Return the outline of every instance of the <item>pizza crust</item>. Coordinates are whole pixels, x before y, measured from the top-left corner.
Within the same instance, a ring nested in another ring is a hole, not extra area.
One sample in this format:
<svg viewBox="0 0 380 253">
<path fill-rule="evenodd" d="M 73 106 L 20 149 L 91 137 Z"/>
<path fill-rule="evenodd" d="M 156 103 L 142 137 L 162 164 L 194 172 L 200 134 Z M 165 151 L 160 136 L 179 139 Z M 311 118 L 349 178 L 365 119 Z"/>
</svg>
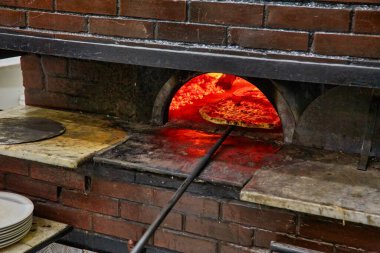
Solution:
<svg viewBox="0 0 380 253">
<path fill-rule="evenodd" d="M 280 127 L 280 120 L 275 110 L 268 100 L 266 99 L 264 95 L 260 96 L 252 96 L 251 91 L 244 91 L 243 94 L 251 93 L 250 96 L 236 96 L 221 100 L 215 103 L 204 105 L 199 111 L 202 118 L 210 122 L 217 124 L 232 125 L 249 128 L 253 128 L 272 129 Z"/>
</svg>

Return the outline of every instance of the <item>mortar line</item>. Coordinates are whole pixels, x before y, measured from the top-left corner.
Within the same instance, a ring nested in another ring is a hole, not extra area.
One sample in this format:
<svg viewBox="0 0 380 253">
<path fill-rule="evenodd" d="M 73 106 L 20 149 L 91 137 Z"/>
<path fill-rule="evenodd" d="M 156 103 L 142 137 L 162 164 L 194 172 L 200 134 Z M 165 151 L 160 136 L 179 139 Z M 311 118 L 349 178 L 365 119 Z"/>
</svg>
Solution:
<svg viewBox="0 0 380 253">
<path fill-rule="evenodd" d="M 117 16 L 120 16 L 121 14 L 121 9 L 120 11 L 121 5 L 120 0 L 117 0 L 116 5 L 116 12 Z"/>
<path fill-rule="evenodd" d="M 41 90 L 46 91 L 47 91 L 48 87 L 47 73 L 44 65 L 42 60 L 44 56 L 38 56 L 39 58 L 39 64 L 40 64 L 43 77 L 42 80 L 43 78 L 43 89 Z"/>
<path fill-rule="evenodd" d="M 90 22 L 89 21 L 90 17 L 87 15 L 86 14 L 84 21 L 85 19 L 85 25 L 84 23 L 85 27 L 85 33 L 90 33 Z"/>
<path fill-rule="evenodd" d="M 159 23 L 155 22 L 153 24 L 153 39 L 156 40 L 157 40 L 158 36 L 158 24 Z"/>
<path fill-rule="evenodd" d="M 28 28 L 29 26 L 29 12 L 25 12 L 25 28 Z"/>
<path fill-rule="evenodd" d="M 267 20 L 268 6 L 265 4 L 263 7 L 263 12 L 262 23 L 261 27 L 263 28 L 267 27 Z"/>
<path fill-rule="evenodd" d="M 191 0 L 188 0 L 186 3 L 186 22 L 190 22 L 191 14 L 191 9 L 190 11 L 191 7 Z"/>
<path fill-rule="evenodd" d="M 313 48 L 312 49 L 314 38 L 314 32 L 309 32 L 308 37 L 308 51 L 311 52 L 312 52 Z"/>
<path fill-rule="evenodd" d="M 352 9 L 351 10 L 349 14 L 349 28 L 348 32 L 353 33 L 354 20 L 356 15 L 354 14 L 356 13 L 354 8 Z"/>
<path fill-rule="evenodd" d="M 296 216 L 296 235 L 300 235 L 301 219 L 301 214 L 298 213 Z"/>
</svg>

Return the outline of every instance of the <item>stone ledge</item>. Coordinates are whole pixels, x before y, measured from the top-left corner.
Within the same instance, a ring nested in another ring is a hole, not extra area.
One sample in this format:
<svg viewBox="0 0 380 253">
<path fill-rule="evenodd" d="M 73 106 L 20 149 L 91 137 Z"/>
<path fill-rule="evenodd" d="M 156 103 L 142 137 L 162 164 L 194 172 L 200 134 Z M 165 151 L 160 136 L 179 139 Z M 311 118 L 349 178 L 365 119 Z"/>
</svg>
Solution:
<svg viewBox="0 0 380 253">
<path fill-rule="evenodd" d="M 243 189 L 240 194 L 241 200 L 270 206 L 279 208 L 342 220 L 343 224 L 347 221 L 380 227 L 380 171 L 377 166 L 373 166 L 367 171 L 360 171 L 356 169 L 356 163 L 338 164 L 328 160 L 312 160 L 289 162 L 285 164 L 273 167 L 267 167 L 257 171 L 249 183 Z"/>
<path fill-rule="evenodd" d="M 76 168 L 82 163 L 92 157 L 95 153 L 109 149 L 127 140 L 127 136 L 126 132 L 117 129 L 112 126 L 112 122 L 101 116 L 38 108 L 36 107 L 27 106 L 25 107 L 20 107 L 0 112 L 0 118 L 23 117 L 42 117 L 58 121 L 66 127 L 66 131 L 63 135 L 50 139 L 36 142 L 12 145 L 0 145 L 0 155 L 12 157 L 39 162 L 46 164 L 70 168 Z"/>
</svg>

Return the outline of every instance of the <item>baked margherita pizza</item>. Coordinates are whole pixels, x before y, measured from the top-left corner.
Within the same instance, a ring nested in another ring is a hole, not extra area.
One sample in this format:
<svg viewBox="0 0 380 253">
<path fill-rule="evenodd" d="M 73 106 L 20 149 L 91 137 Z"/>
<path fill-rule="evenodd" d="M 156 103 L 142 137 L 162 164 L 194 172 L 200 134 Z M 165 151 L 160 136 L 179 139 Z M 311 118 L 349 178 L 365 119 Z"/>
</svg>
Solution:
<svg viewBox="0 0 380 253">
<path fill-rule="evenodd" d="M 237 126 L 252 128 L 274 129 L 280 126 L 280 120 L 276 111 L 264 95 L 256 88 L 242 88 L 234 92 L 232 97 L 223 99 L 214 103 L 203 106 L 199 112 L 203 119 L 218 124 L 236 125 Z"/>
</svg>

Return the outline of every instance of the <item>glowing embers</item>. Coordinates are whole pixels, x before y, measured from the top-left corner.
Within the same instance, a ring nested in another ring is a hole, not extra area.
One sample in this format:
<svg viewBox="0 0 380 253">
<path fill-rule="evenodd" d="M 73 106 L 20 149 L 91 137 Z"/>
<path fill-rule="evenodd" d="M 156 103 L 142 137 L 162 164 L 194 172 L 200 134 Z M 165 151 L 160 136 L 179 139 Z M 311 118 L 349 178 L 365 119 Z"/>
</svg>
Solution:
<svg viewBox="0 0 380 253">
<path fill-rule="evenodd" d="M 281 127 L 280 120 L 277 113 L 271 104 L 262 92 L 252 84 L 241 78 L 230 75 L 214 73 L 209 73 L 194 78 L 181 87 L 174 97 L 170 106 L 169 115 L 169 120 L 183 120 L 197 122 L 204 122 L 204 119 L 217 124 L 225 124 L 236 125 L 246 127 L 272 129 Z"/>
</svg>

